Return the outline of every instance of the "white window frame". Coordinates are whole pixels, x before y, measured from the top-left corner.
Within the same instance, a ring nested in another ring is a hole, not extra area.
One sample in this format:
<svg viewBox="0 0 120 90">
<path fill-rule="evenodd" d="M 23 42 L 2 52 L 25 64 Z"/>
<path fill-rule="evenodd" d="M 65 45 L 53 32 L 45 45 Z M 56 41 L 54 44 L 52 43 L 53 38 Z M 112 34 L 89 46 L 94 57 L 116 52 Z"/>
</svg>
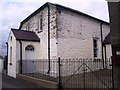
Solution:
<svg viewBox="0 0 120 90">
<path fill-rule="evenodd" d="M 26 46 L 25 50 L 30 51 L 34 51 L 34 47 L 31 45 L 27 45 L 29 46 Z"/>
</svg>

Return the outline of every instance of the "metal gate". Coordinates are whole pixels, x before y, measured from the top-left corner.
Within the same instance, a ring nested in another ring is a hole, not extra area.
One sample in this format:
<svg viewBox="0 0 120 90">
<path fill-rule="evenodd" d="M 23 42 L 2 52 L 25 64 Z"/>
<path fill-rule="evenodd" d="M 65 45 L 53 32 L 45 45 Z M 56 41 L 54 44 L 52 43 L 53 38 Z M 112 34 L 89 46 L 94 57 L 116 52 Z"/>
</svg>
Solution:
<svg viewBox="0 0 120 90">
<path fill-rule="evenodd" d="M 77 59 L 79 58 L 75 59 L 61 59 L 61 61 L 59 57 L 59 72 L 60 80 L 59 78 L 60 88 L 63 89 L 72 89 L 77 88 L 86 90 L 87 89 L 106 89 L 108 90 L 112 88 L 112 69 L 111 60 L 109 59 L 106 60 L 104 64 L 105 64 L 105 69 L 103 66 L 103 61 L 100 59 Z"/>
</svg>

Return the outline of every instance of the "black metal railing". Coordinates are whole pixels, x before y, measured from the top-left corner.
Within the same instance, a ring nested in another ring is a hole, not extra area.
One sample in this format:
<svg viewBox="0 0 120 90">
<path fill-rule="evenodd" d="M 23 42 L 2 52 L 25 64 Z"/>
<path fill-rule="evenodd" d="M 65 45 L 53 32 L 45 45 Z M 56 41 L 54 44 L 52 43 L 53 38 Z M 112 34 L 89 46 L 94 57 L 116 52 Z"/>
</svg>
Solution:
<svg viewBox="0 0 120 90">
<path fill-rule="evenodd" d="M 59 88 L 63 88 L 61 89 L 68 88 L 100 88 L 104 88 L 108 89 L 112 88 L 112 66 L 111 59 L 106 59 L 105 63 L 104 61 L 105 68 L 103 68 L 103 61 L 101 59 L 83 58 L 65 59 L 57 58 L 59 59 L 51 59 L 50 62 L 50 73 L 46 73 L 48 72 L 48 63 L 49 63 L 47 59 L 43 59 L 27 60 L 22 60 L 22 74 L 30 76 L 35 78 L 47 80 L 55 82 L 58 82 Z"/>
<path fill-rule="evenodd" d="M 51 67 L 51 71 L 48 75 L 47 71 L 48 73 L 48 63 L 49 63 L 47 59 L 33 59 L 35 60 L 31 59 L 33 60 L 29 59 L 31 60 L 23 59 L 22 62 L 22 74 L 30 76 L 35 78 L 48 80 L 51 81 L 57 82 L 58 75 L 58 71 L 57 73 L 58 70 L 56 70 L 57 68 L 55 67 L 59 65 L 57 65 L 58 63 L 56 59 L 52 59 L 50 62 L 52 63 L 50 63 L 51 65 L 50 69 Z"/>
<path fill-rule="evenodd" d="M 93 88 L 97 89 L 95 88 L 102 89 L 100 88 L 104 89 L 102 88 L 108 89 L 112 88 L 112 70 L 111 61 L 112 60 L 108 59 L 104 62 L 106 62 L 106 68 L 103 68 L 103 61 L 100 59 L 96 60 L 98 59 L 86 58 L 87 59 L 81 58 L 77 58 L 75 59 L 62 59 L 60 60 L 61 66 L 60 65 L 61 71 L 61 75 L 60 79 L 61 77 L 62 88 L 84 88 L 82 89 L 88 88 L 92 88 L 93 90 Z"/>
</svg>

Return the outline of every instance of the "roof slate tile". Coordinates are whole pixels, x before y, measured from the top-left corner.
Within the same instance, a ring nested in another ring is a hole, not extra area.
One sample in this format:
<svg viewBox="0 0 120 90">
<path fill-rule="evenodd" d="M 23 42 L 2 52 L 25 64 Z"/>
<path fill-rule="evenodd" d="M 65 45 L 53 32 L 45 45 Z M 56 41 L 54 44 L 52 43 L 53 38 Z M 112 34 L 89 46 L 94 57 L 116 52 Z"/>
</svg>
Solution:
<svg viewBox="0 0 120 90">
<path fill-rule="evenodd" d="M 35 32 L 23 30 L 17 29 L 11 29 L 11 30 L 16 38 L 16 40 L 29 41 L 40 42 L 40 40 L 38 36 L 37 36 Z"/>
</svg>

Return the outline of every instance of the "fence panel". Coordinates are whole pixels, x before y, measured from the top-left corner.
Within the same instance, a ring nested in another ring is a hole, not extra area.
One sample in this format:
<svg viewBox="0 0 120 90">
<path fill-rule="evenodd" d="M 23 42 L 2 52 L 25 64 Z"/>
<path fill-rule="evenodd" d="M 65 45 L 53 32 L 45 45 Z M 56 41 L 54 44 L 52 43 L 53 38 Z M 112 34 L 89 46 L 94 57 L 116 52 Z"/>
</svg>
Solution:
<svg viewBox="0 0 120 90">
<path fill-rule="evenodd" d="M 100 59 L 94 59 L 88 58 L 84 59 L 85 58 L 63 59 L 58 58 L 60 59 L 51 59 L 50 62 L 46 59 L 42 59 L 28 60 L 22 60 L 22 74 L 30 76 L 35 78 L 42 79 L 55 82 L 58 82 L 59 86 L 59 88 L 65 89 L 68 88 L 81 88 L 85 89 L 87 88 L 91 89 L 95 88 L 95 90 L 98 88 L 98 89 L 103 88 L 110 90 L 108 89 L 112 88 L 112 64 L 110 59 L 106 59 L 105 63 L 104 61 L 105 66 L 103 69 L 103 61 Z M 48 67 L 48 63 L 50 63 L 50 73 L 48 73 L 49 68 Z"/>
<path fill-rule="evenodd" d="M 88 59 L 61 59 L 61 68 L 60 66 L 61 70 L 61 79 L 62 87 L 63 89 L 70 88 L 85 88 L 83 89 L 87 88 L 91 89 L 95 88 L 96 90 L 97 88 L 99 89 L 104 88 L 110 90 L 108 89 L 112 88 L 112 69 L 110 65 L 111 64 L 110 61 L 106 61 L 107 65 L 106 63 L 107 67 L 106 65 L 107 68 L 103 68 L 103 61 L 99 59 L 99 60 L 90 59 L 86 58 Z"/>
<path fill-rule="evenodd" d="M 50 67 L 51 65 L 50 69 L 50 73 L 48 73 L 48 63 L 49 63 L 47 59 L 36 59 L 34 60 L 30 59 L 32 60 L 23 59 L 22 62 L 22 74 L 30 76 L 35 78 L 47 80 L 55 82 L 59 81 L 58 80 L 58 71 L 57 73 L 58 69 L 57 71 L 58 62 L 58 58 L 57 61 L 55 58 L 53 61 L 53 58 L 50 62 Z M 20 65 L 20 62 L 19 63 Z"/>
</svg>

